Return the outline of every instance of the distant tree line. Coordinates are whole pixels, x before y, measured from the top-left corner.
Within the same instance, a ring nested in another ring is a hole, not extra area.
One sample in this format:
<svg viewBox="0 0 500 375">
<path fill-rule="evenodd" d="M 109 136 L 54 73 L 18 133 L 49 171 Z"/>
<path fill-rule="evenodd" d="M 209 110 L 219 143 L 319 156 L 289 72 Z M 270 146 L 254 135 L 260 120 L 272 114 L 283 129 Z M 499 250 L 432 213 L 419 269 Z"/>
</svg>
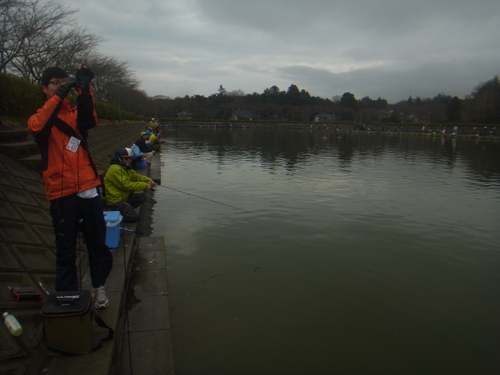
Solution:
<svg viewBox="0 0 500 375">
<path fill-rule="evenodd" d="M 42 73 L 48 66 L 58 66 L 70 72 L 83 60 L 95 73 L 93 84 L 96 99 L 116 108 L 144 116 L 166 119 L 191 119 L 215 121 L 278 121 L 295 122 L 330 121 L 365 124 L 382 123 L 392 124 L 407 123 L 491 123 L 500 124 L 500 86 L 498 76 L 479 85 L 464 99 L 443 94 L 439 94 L 433 98 L 411 97 L 391 105 L 383 98 L 372 99 L 368 96 L 358 99 L 350 92 L 330 98 L 322 98 L 311 95 L 293 84 L 284 92 L 274 85 L 260 93 L 246 94 L 240 90 L 228 92 L 221 84 L 217 92 L 207 97 L 199 95 L 172 98 L 164 96 L 149 97 L 140 87 L 139 82 L 129 68 L 130 63 L 96 52 L 103 39 L 78 25 L 73 17 L 76 12 L 66 5 L 62 6 L 52 1 L 43 3 L 38 0 L 0 0 L 0 72 L 14 74 L 33 82 L 38 82 Z"/>
<path fill-rule="evenodd" d="M 301 90 L 293 83 L 286 91 L 282 91 L 276 86 L 272 86 L 261 93 L 245 94 L 241 90 L 229 92 L 221 85 L 218 92 L 207 97 L 198 95 L 174 98 L 158 97 L 154 98 L 156 116 L 164 118 L 179 118 L 206 119 L 216 121 L 233 121 L 238 120 L 304 122 L 345 122 L 361 124 L 388 123 L 386 124 L 417 123 L 427 124 L 432 123 L 491 123 L 500 124 L 500 83 L 497 75 L 491 80 L 481 84 L 469 95 L 463 99 L 443 94 L 439 94 L 433 98 L 410 97 L 405 100 L 390 105 L 387 100 L 381 98 L 373 99 L 368 96 L 358 99 L 351 92 L 329 99 L 312 96 L 306 90 Z"/>
</svg>

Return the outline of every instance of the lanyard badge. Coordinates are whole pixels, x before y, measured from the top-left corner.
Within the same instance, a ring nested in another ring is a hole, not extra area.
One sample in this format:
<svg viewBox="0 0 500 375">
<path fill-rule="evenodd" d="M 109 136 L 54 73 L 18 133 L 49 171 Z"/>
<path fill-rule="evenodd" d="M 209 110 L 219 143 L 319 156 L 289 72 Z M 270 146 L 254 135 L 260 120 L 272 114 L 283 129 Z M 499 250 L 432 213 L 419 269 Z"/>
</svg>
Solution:
<svg viewBox="0 0 500 375">
<path fill-rule="evenodd" d="M 76 153 L 81 142 L 81 140 L 71 136 L 71 137 L 66 147 L 68 150 L 74 153 Z"/>
</svg>

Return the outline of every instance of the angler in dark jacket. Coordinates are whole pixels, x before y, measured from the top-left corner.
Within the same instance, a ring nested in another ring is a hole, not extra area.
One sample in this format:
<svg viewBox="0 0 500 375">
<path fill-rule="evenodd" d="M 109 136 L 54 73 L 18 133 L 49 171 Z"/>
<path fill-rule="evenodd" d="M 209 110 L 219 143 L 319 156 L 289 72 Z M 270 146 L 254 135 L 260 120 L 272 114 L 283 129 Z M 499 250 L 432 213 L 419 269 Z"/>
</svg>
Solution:
<svg viewBox="0 0 500 375">
<path fill-rule="evenodd" d="M 148 145 L 146 141 L 148 140 L 149 136 L 146 132 L 141 132 L 141 138 L 138 139 L 135 143 L 143 154 L 143 158 L 150 166 L 151 164 L 152 158 L 155 153 L 155 151 Z"/>
</svg>

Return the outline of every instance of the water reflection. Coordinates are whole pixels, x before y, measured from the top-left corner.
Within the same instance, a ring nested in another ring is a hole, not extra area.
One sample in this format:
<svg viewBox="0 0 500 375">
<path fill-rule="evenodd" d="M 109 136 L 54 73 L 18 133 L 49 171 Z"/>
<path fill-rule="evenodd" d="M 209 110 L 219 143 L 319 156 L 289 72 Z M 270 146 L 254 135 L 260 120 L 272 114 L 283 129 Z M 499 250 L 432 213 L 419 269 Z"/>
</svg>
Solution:
<svg viewBox="0 0 500 375">
<path fill-rule="evenodd" d="M 495 373 L 500 371 L 498 359 L 500 300 L 500 263 L 498 222 L 500 218 L 499 144 L 473 140 L 386 134 L 349 134 L 343 141 L 321 131 L 273 130 L 184 129 L 168 135 L 163 161 L 162 180 L 172 187 L 246 209 L 236 210 L 167 189 L 157 189 L 153 234 L 164 236 L 167 246 L 169 287 L 177 374 L 316 374 L 349 373 L 420 374 Z"/>
<path fill-rule="evenodd" d="M 459 158 L 470 168 L 470 172 L 477 176 L 482 176 L 488 180 L 493 179 L 498 183 L 500 172 L 500 145 L 494 141 L 438 136 L 409 135 L 404 133 L 393 133 L 379 134 L 359 133 L 347 134 L 344 139 L 338 139 L 336 133 L 327 131 L 292 130 L 282 129 L 277 130 L 237 129 L 191 129 L 187 128 L 166 134 L 173 147 L 181 143 L 188 154 L 207 152 L 217 156 L 218 163 L 223 164 L 225 159 L 240 158 L 244 155 L 250 160 L 256 160 L 271 170 L 282 167 L 290 171 L 308 162 L 317 155 L 329 154 L 337 158 L 340 166 L 346 168 L 355 157 L 361 160 L 381 157 L 388 152 L 408 162 L 417 162 L 423 158 L 448 167 L 453 168 Z"/>
</svg>

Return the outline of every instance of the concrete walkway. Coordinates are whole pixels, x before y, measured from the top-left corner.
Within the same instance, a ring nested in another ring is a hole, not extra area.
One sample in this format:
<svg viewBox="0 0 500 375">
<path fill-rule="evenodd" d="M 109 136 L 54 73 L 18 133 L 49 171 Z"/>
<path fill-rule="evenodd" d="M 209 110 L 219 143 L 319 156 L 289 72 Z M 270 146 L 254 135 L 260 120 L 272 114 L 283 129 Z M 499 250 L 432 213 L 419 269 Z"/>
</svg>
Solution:
<svg viewBox="0 0 500 375">
<path fill-rule="evenodd" d="M 148 229 L 152 211 L 153 197 L 141 209 L 141 220 L 137 225 L 123 225 L 131 230 L 146 226 L 143 237 L 122 229 L 119 247 L 112 250 L 114 257 L 114 266 L 106 285 L 111 307 L 98 312 L 104 321 L 115 330 L 115 339 L 104 343 L 102 348 L 88 355 L 70 356 L 58 356 L 48 350 L 43 338 L 43 323 L 40 313 L 42 302 L 32 301 L 17 302 L 12 300 L 8 286 L 29 286 L 44 294 L 53 290 L 55 274 L 55 257 L 54 236 L 42 181 L 38 172 L 20 163 L 15 157 L 0 155 L 0 302 L 1 312 L 7 311 L 16 316 L 23 326 L 23 335 L 13 338 L 2 323 L 0 330 L 0 374 L 135 374 L 173 374 L 174 370 L 169 317 L 164 238 L 150 238 Z M 130 147 L 144 128 L 145 124 L 97 126 L 91 133 L 89 141 L 91 153 L 101 174 L 106 170 L 115 151 L 122 147 Z M 83 289 L 91 289 L 87 266 L 85 243 L 82 238 L 79 243 L 79 262 Z M 146 171 L 155 181 L 160 182 L 160 157 L 154 157 L 152 169 Z M 94 342 L 98 342 L 107 333 L 94 323 Z M 127 304 L 127 291 L 131 275 L 131 296 L 138 297 Z M 126 366 L 122 365 L 122 350 Z M 132 350 L 127 350 L 130 341 Z M 138 257 L 134 264 L 136 253 Z"/>
<path fill-rule="evenodd" d="M 139 240 L 137 248 L 134 267 L 134 271 L 130 284 L 127 308 L 128 312 L 128 323 L 125 329 L 130 334 L 125 336 L 119 373 L 121 375 L 144 374 L 174 374 L 172 340 L 170 323 L 168 314 L 169 308 L 168 301 L 165 246 L 163 237 L 144 237 Z"/>
</svg>

